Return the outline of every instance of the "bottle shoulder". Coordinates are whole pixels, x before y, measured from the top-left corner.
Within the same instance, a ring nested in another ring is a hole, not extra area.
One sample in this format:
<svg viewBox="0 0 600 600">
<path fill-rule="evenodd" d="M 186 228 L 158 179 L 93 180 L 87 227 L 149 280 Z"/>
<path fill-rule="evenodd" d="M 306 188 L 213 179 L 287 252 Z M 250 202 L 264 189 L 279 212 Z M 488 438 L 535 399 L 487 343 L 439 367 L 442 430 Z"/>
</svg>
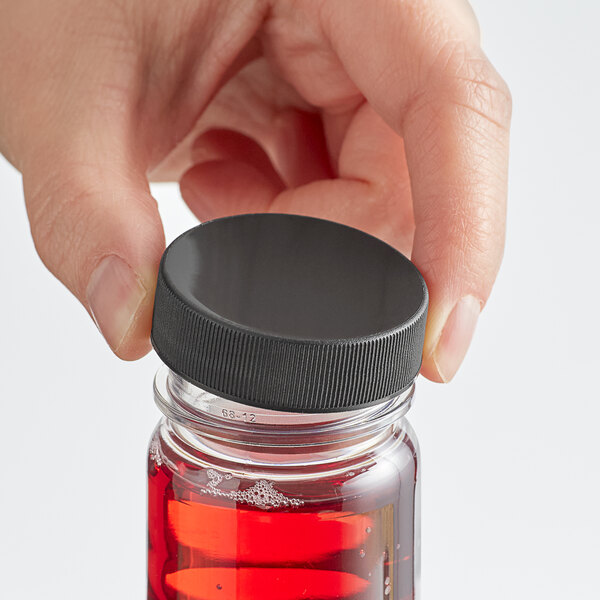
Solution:
<svg viewBox="0 0 600 600">
<path fill-rule="evenodd" d="M 257 457 L 249 450 L 244 453 L 199 446 L 190 447 L 189 440 L 182 440 L 164 419 L 158 426 L 152 437 L 149 453 L 149 475 L 164 479 L 178 496 L 200 497 L 213 502 L 228 504 L 232 501 L 260 508 L 260 501 L 291 508 L 318 503 L 322 510 L 323 503 L 330 503 L 335 507 L 369 497 L 375 499 L 377 504 L 386 504 L 399 494 L 401 487 L 412 487 L 416 484 L 418 464 L 418 446 L 413 430 L 405 419 L 401 419 L 374 445 L 337 457 L 330 451 L 323 457 L 313 456 L 308 460 L 294 452 L 272 453 L 266 457 L 263 451 Z"/>
</svg>

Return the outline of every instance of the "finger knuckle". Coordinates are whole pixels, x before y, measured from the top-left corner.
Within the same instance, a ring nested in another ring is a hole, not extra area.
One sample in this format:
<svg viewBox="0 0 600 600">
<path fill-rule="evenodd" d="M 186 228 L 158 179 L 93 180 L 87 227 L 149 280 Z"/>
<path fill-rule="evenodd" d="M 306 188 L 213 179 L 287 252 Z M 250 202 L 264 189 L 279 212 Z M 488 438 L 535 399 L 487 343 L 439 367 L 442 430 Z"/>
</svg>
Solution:
<svg viewBox="0 0 600 600">
<path fill-rule="evenodd" d="M 512 96 L 507 83 L 484 55 L 480 52 L 475 52 L 469 47 L 463 43 L 453 43 L 445 46 L 444 50 L 440 52 L 437 63 L 440 77 L 440 83 L 444 93 L 449 95 L 449 101 L 459 107 L 463 108 L 503 130 L 508 130 L 512 111 Z"/>
<path fill-rule="evenodd" d="M 416 235 L 416 244 L 420 249 L 420 267 L 435 277 L 466 279 L 476 282 L 487 281 L 490 272 L 496 272 L 501 261 L 504 243 L 504 220 L 493 203 L 482 200 L 467 202 L 458 198 L 454 202 L 445 197 L 427 204 L 429 208 L 420 210 Z M 465 195 L 459 191 L 460 196 Z"/>
</svg>

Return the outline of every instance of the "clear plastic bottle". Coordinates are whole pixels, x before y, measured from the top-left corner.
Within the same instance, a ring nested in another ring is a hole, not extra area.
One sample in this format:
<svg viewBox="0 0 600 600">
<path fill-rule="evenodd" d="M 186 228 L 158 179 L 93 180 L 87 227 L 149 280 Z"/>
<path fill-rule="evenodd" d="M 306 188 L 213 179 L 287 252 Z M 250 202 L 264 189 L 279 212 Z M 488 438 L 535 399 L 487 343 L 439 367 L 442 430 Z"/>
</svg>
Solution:
<svg viewBox="0 0 600 600">
<path fill-rule="evenodd" d="M 152 341 L 166 364 L 155 379 L 155 401 L 164 415 L 152 436 L 148 461 L 149 507 L 148 599 L 157 600 L 289 600 L 304 599 L 405 600 L 417 598 L 419 572 L 419 472 L 417 440 L 404 416 L 411 403 L 420 356 L 428 293 L 415 270 L 401 255 L 390 255 L 399 265 L 384 267 L 388 275 L 398 268 L 406 280 L 401 286 L 384 289 L 371 307 L 364 299 L 365 269 L 375 268 L 388 247 L 356 230 L 313 219 L 274 215 L 256 215 L 214 221 L 189 232 L 173 243 L 188 246 L 162 261 Z M 299 301 L 281 310 L 279 299 L 271 298 L 269 310 L 253 305 L 251 284 L 261 285 L 272 296 L 272 283 L 288 277 L 317 314 L 302 313 Z M 418 296 L 400 313 L 391 301 L 385 329 L 372 332 L 382 321 L 363 316 L 361 337 L 348 322 L 352 315 L 382 307 L 381 296 L 401 290 Z M 373 255 L 350 276 L 319 260 L 324 250 L 346 258 L 357 246 Z M 320 322 L 331 317 L 331 306 L 352 292 L 364 296 L 319 338 Z M 342 282 L 333 295 L 310 283 L 334 272 Z M 325 227 L 331 246 L 315 252 L 313 235 L 322 244 Z M 231 249 L 232 238 L 239 248 L 223 263 L 223 248 Z M 285 262 L 292 264 L 284 276 L 278 267 Z M 205 289 L 208 284 L 220 286 L 226 293 Z M 279 244 L 268 233 L 283 231 Z M 241 299 L 232 309 L 230 293 Z M 238 281 L 249 268 L 253 277 Z M 297 335 L 299 327 L 313 336 Z M 302 243 L 294 235 L 300 227 Z"/>
</svg>

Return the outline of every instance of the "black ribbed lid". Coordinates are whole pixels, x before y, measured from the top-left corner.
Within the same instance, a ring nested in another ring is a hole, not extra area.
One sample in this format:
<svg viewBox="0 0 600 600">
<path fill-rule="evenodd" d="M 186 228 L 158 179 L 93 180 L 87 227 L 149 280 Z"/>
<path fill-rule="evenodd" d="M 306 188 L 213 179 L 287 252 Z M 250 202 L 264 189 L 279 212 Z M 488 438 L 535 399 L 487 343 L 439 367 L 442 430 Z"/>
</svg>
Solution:
<svg viewBox="0 0 600 600">
<path fill-rule="evenodd" d="M 168 367 L 192 383 L 218 395 L 250 405 L 277 410 L 313 412 L 345 410 L 371 404 L 398 393 L 409 386 L 420 370 L 428 299 L 426 284 L 415 266 L 399 252 L 378 239 L 353 228 L 320 219 L 292 215 L 256 214 L 224 218 L 202 224 L 178 237 L 165 251 L 160 265 L 153 318 L 152 340 L 155 350 Z"/>
</svg>

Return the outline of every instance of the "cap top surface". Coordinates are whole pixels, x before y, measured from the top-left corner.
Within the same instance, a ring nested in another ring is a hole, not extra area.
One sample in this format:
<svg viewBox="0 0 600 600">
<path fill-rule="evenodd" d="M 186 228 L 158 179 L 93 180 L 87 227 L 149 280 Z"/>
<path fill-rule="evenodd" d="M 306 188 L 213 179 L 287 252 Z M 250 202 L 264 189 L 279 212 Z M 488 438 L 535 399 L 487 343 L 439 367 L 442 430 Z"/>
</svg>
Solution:
<svg viewBox="0 0 600 600">
<path fill-rule="evenodd" d="M 422 280 L 410 262 L 398 259 L 399 253 L 386 244 L 357 230 L 333 224 L 322 220 L 281 215 L 249 215 L 242 220 L 233 218 L 220 219 L 186 232 L 166 252 L 163 271 L 171 288 L 197 310 L 212 314 L 213 318 L 262 334 L 300 340 L 339 340 L 370 336 L 391 330 L 416 315 L 422 301 Z"/>
</svg>

